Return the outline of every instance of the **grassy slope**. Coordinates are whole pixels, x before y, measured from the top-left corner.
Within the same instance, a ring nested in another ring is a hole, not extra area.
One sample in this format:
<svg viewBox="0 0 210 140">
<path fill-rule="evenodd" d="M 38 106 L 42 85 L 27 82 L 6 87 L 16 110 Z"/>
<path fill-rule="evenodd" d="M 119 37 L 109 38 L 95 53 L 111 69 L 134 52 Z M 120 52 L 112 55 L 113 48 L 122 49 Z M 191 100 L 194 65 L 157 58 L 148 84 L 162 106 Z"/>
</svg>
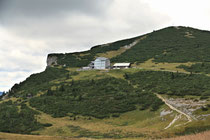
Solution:
<svg viewBox="0 0 210 140">
<path fill-rule="evenodd" d="M 177 137 L 173 138 L 163 139 L 164 140 L 209 140 L 210 135 L 210 131 L 206 131 L 208 132 L 204 132 L 196 134 L 184 136 Z"/>
<path fill-rule="evenodd" d="M 74 138 L 69 138 L 58 136 L 59 137 L 51 136 L 45 136 L 29 135 L 23 135 L 17 134 L 5 133 L 1 133 L 0 131 L 0 139 L 5 140 L 84 140 L 85 138 L 84 139 L 80 138 L 82 139 Z"/>
<path fill-rule="evenodd" d="M 151 132 L 158 132 L 160 128 L 164 127 L 170 120 L 167 121 L 163 123 L 159 123 L 160 118 L 159 117 L 158 112 L 154 113 L 155 112 L 143 111 L 133 111 L 124 114 L 119 118 L 113 118 L 101 120 L 96 119 L 88 120 L 87 120 L 80 116 L 80 118 L 76 120 L 71 120 L 67 117 L 57 119 L 45 116 L 45 115 L 40 117 L 43 118 L 47 118 L 47 120 L 43 120 L 41 121 L 47 122 L 51 121 L 55 124 L 53 126 L 40 131 L 36 131 L 35 133 L 39 133 L 43 135 L 50 135 L 54 136 L 59 135 L 65 136 L 80 137 L 88 137 L 93 138 L 97 136 L 97 137 L 108 138 L 106 137 L 116 138 L 123 137 L 121 138 L 132 137 L 137 137 L 142 134 L 143 134 L 146 135 L 142 137 L 147 137 L 147 135 L 153 135 Z M 152 126 L 146 127 L 153 122 L 155 124 Z M 71 129 L 75 127 L 79 128 L 74 131 Z"/>
<path fill-rule="evenodd" d="M 69 53 L 63 54 L 49 54 L 48 57 L 52 57 L 54 56 L 58 58 L 58 62 L 57 60 L 58 65 L 64 65 L 64 64 L 69 67 L 78 67 L 87 66 L 91 61 L 95 60 L 96 57 L 103 56 L 109 57 L 110 58 L 119 55 L 127 50 L 125 47 L 125 46 L 129 45 L 137 40 L 144 38 L 144 36 L 139 36 L 141 37 L 138 37 L 122 40 L 107 44 L 100 45 L 90 48 L 92 49 L 84 52 Z"/>
<path fill-rule="evenodd" d="M 63 137 L 47 136 L 42 136 L 26 135 L 14 134 L 4 133 L 0 133 L 0 139 L 9 140 L 29 140 L 27 139 L 34 140 L 84 140 L 82 139 L 88 140 L 88 138 L 73 138 Z M 175 138 L 161 139 L 164 140 L 209 140 L 210 135 L 210 131 L 206 131 L 208 132 L 204 132 L 197 134 L 190 135 L 177 137 Z M 141 138 L 137 138 L 139 140 L 141 140 Z M 92 137 L 91 140 L 93 140 Z M 134 140 L 135 140 L 135 138 L 133 139 Z"/>
<path fill-rule="evenodd" d="M 192 62 L 206 62 L 210 61 L 210 51 L 209 42 L 210 32 L 184 27 L 170 27 L 160 30 L 141 36 L 129 39 L 103 45 L 99 45 L 94 47 L 90 50 L 85 52 L 69 53 L 65 54 L 51 54 L 48 56 L 54 56 L 58 57 L 58 64 L 62 65 L 66 64 L 68 66 L 73 67 L 77 67 L 86 66 L 98 56 L 103 56 L 111 58 L 111 62 L 124 62 L 141 63 L 153 58 L 155 62 L 183 63 Z M 124 46 L 131 44 L 136 41 L 139 42 L 129 49 L 125 49 Z"/>
<path fill-rule="evenodd" d="M 43 80 L 42 84 L 46 82 L 46 88 L 50 87 L 53 89 L 59 86 L 60 82 L 71 82 L 73 78 L 75 80 L 99 79 L 109 77 L 121 78 L 122 80 L 125 73 L 133 73 L 137 72 L 141 69 L 163 71 L 161 70 L 170 71 L 177 71 L 185 73 L 190 73 L 182 69 L 176 67 L 182 64 L 190 66 L 196 62 L 208 61 L 209 50 L 207 46 L 208 42 L 209 32 L 201 31 L 190 28 L 186 28 L 180 27 L 179 29 L 171 27 L 166 29 L 149 34 L 145 37 L 136 45 L 133 48 L 126 50 L 121 47 L 127 45 L 142 37 L 135 38 L 126 40 L 122 42 L 116 42 L 112 44 L 97 46 L 86 52 L 71 54 L 51 54 L 50 56 L 56 55 L 59 59 L 59 64 L 66 64 L 71 67 L 84 66 L 86 65 L 97 56 L 105 56 L 111 58 L 113 62 L 135 62 L 134 66 L 138 69 L 118 70 L 113 70 L 109 72 L 103 71 L 83 71 L 73 75 L 71 72 L 77 70 L 74 68 L 67 68 L 65 72 L 63 70 L 56 72 L 59 76 L 51 75 L 56 77 L 48 85 L 48 81 L 52 77 L 45 77 L 40 74 L 38 74 Z M 118 135 L 124 137 L 133 136 L 137 136 L 137 133 L 144 134 L 143 138 L 146 137 L 157 137 L 174 136 L 174 132 L 180 133 L 186 126 L 182 126 L 179 130 L 175 129 L 163 130 L 174 118 L 175 112 L 171 115 L 166 115 L 165 117 L 166 121 L 161 121 L 160 112 L 161 109 L 169 109 L 164 106 L 157 112 L 149 112 L 148 110 L 142 111 L 135 110 L 130 112 L 125 113 L 118 118 L 113 118 L 101 120 L 96 119 L 86 120 L 87 118 L 81 117 L 75 120 L 71 120 L 67 117 L 61 118 L 53 118 L 49 115 L 42 112 L 37 117 L 40 123 L 50 123 L 54 125 L 34 132 L 35 134 L 50 135 L 55 136 L 59 135 L 66 136 L 80 136 L 91 137 L 97 135 L 101 137 L 107 137 L 107 134 L 113 131 L 112 137 L 114 137 Z M 29 82 L 18 91 L 17 97 L 26 98 L 28 91 L 24 91 L 26 86 L 31 86 Z M 32 95 L 38 96 L 44 93 L 40 92 L 38 95 L 33 89 L 28 90 Z M 37 80 L 36 75 L 27 80 L 35 82 Z M 188 125 L 193 127 L 198 124 L 195 123 Z M 69 73 L 71 78 L 65 78 Z M 194 48 L 198 51 L 191 52 Z M 185 121 L 184 116 L 180 121 Z M 209 120 L 203 123 L 209 124 Z M 186 33 L 190 31 L 190 35 Z M 3 135 L 8 136 L 8 134 L 2 134 Z M 198 53 L 195 56 L 194 52 Z M 198 55 L 202 56 L 204 57 L 198 57 Z M 14 101 L 18 99 L 13 98 Z M 186 44 L 190 45 L 185 46 Z M 138 63 L 143 62 L 145 63 Z"/>
<path fill-rule="evenodd" d="M 113 118 L 101 120 L 95 119 L 89 120 L 80 116 L 80 118 L 76 120 L 71 120 L 67 117 L 61 118 L 52 118 L 51 116 L 41 112 L 41 115 L 38 115 L 38 120 L 42 123 L 50 123 L 54 126 L 43 129 L 33 132 L 36 134 L 58 136 L 60 135 L 65 136 L 73 136 L 71 137 L 79 136 L 83 136 L 89 137 L 97 132 L 99 136 L 103 136 L 111 131 L 116 130 L 120 130 L 119 135 L 123 137 L 127 137 L 125 134 L 132 132 L 134 136 L 139 133 L 146 135 L 145 137 L 151 136 L 154 137 L 158 136 L 163 137 L 170 135 L 170 136 L 174 136 L 174 129 L 170 129 L 166 131 L 162 130 L 173 120 L 175 113 L 173 116 L 169 115 L 165 116 L 166 121 L 161 121 L 160 111 L 155 112 L 151 112 L 147 110 L 145 111 L 141 111 L 135 110 L 137 111 L 132 111 L 124 114 L 119 118 Z M 104 78 L 108 76 L 112 76 L 118 78 L 125 78 L 122 76 L 126 73 L 135 73 L 143 70 L 135 69 L 128 69 L 124 70 L 113 70 L 109 72 L 101 71 L 92 71 L 80 72 L 76 75 L 72 76 L 73 80 L 83 79 L 96 76 L 96 78 Z M 68 125 L 78 127 L 80 128 L 75 130 L 77 131 L 72 132 Z M 167 109 L 167 107 L 162 107 L 162 109 Z M 84 130 L 84 128 L 86 132 L 84 135 Z M 114 136 L 117 134 L 115 133 L 112 135 Z M 183 116 L 183 122 L 185 119 Z M 69 79 L 64 79 L 67 81 Z M 178 129 L 183 130 L 184 129 Z"/>
<path fill-rule="evenodd" d="M 170 27 L 157 31 L 156 31 L 147 35 L 147 38 L 143 40 L 139 43 L 129 50 L 116 57 L 115 57 L 110 60 L 117 62 L 122 61 L 135 62 L 140 63 L 152 58 L 155 58 L 154 62 L 166 62 L 175 63 L 192 62 L 196 62 L 209 61 L 209 56 L 210 48 L 208 44 L 210 43 L 208 39 L 210 36 L 210 32 L 197 30 L 192 28 L 178 27 L 180 28 Z M 195 37 L 190 39 L 187 35 L 186 37 L 187 32 L 189 32 Z"/>
<path fill-rule="evenodd" d="M 182 64 L 182 65 L 177 66 L 177 68 L 181 68 L 185 70 L 186 71 L 194 73 L 197 73 L 210 74 L 210 63 L 208 62 L 204 62 L 206 63 L 203 62 L 201 63 L 196 63 L 192 65 L 189 66 L 189 65 Z"/>
</svg>

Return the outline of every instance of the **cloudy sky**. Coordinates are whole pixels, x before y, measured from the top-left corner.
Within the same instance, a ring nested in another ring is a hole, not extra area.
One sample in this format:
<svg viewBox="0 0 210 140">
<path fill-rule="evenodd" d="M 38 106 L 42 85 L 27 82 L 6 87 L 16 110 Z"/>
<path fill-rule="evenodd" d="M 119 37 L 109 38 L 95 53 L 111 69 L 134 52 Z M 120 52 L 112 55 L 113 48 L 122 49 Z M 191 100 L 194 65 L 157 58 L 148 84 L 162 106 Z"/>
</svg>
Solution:
<svg viewBox="0 0 210 140">
<path fill-rule="evenodd" d="M 189 26 L 201 29 L 210 30 L 210 0 L 125 0 L 0 0 L 0 91 L 5 91 L 11 88 L 14 83 L 18 83 L 23 80 L 31 74 L 36 72 L 40 72 L 44 70 L 46 66 L 46 58 L 48 53 L 63 52 L 70 52 L 86 50 L 93 46 L 143 34 L 169 26 L 175 26 L 180 25 L 185 26 Z"/>
</svg>

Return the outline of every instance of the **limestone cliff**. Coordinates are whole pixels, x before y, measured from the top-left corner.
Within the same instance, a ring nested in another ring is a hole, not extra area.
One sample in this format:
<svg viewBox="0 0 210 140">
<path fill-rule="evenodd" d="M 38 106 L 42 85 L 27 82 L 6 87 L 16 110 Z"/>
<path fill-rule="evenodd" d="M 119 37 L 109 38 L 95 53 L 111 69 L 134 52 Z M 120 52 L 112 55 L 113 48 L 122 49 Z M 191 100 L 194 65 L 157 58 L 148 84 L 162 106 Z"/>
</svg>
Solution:
<svg viewBox="0 0 210 140">
<path fill-rule="evenodd" d="M 47 66 L 52 66 L 57 65 L 57 57 L 56 56 L 52 56 L 48 55 L 47 60 Z"/>
</svg>

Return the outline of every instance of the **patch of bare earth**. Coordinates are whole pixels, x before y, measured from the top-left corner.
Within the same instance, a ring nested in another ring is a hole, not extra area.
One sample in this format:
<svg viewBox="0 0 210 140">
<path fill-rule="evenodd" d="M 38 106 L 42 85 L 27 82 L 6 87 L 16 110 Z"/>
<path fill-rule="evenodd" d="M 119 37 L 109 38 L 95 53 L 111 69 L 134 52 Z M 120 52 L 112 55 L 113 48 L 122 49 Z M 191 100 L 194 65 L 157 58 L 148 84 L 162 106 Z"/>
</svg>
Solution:
<svg viewBox="0 0 210 140">
<path fill-rule="evenodd" d="M 180 110 L 189 116 L 194 120 L 198 120 L 197 119 L 201 117 L 198 115 L 193 115 L 193 112 L 197 110 L 206 105 L 206 100 L 195 100 L 191 99 L 177 98 L 170 98 L 166 100 L 168 101 L 167 102 L 174 107 Z"/>
<path fill-rule="evenodd" d="M 0 140 L 86 140 L 88 139 L 84 139 L 80 138 L 82 139 L 76 138 L 78 139 L 74 138 L 62 137 L 59 136 L 55 137 L 49 136 L 45 136 L 29 135 L 14 134 L 8 133 L 1 133 L 0 131 Z"/>
<path fill-rule="evenodd" d="M 123 53 L 134 46 L 142 40 L 146 38 L 148 36 L 144 36 L 140 38 L 131 43 L 131 44 L 123 46 L 119 49 L 114 51 L 109 51 L 105 53 L 99 53 L 98 52 L 97 57 L 99 56 L 102 57 L 111 58 L 115 57 Z M 111 44 L 106 44 L 103 46 L 107 46 Z"/>
<path fill-rule="evenodd" d="M 178 26 L 173 27 L 176 28 L 178 30 L 181 28 Z"/>
<path fill-rule="evenodd" d="M 173 97 L 167 98 L 162 96 L 158 94 L 156 94 L 158 98 L 160 98 L 169 108 L 178 113 L 165 129 L 178 127 L 187 125 L 189 123 L 201 120 L 206 120 L 210 115 L 210 114 L 202 114 L 205 112 L 196 113 L 194 113 L 198 111 L 202 108 L 207 106 L 208 102 L 207 100 L 199 100 L 194 97 L 186 98 L 171 98 Z M 185 119 L 183 120 L 182 118 L 184 117 Z"/>
<path fill-rule="evenodd" d="M 190 38 L 195 38 L 192 33 L 188 32 L 184 32 L 186 33 L 185 37 Z"/>
</svg>

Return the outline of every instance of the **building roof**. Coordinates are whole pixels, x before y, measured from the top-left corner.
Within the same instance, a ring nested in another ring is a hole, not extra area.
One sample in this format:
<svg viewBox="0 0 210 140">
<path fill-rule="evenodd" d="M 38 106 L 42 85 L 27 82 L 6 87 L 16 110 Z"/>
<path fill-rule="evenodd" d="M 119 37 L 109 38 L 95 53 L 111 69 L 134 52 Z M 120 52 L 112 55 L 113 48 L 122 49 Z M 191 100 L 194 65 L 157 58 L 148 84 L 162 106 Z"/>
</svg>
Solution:
<svg viewBox="0 0 210 140">
<path fill-rule="evenodd" d="M 101 57 L 97 57 L 96 60 L 107 60 L 109 58 Z"/>
<path fill-rule="evenodd" d="M 130 63 L 116 63 L 112 66 L 117 67 L 126 67 L 130 66 Z"/>
</svg>

